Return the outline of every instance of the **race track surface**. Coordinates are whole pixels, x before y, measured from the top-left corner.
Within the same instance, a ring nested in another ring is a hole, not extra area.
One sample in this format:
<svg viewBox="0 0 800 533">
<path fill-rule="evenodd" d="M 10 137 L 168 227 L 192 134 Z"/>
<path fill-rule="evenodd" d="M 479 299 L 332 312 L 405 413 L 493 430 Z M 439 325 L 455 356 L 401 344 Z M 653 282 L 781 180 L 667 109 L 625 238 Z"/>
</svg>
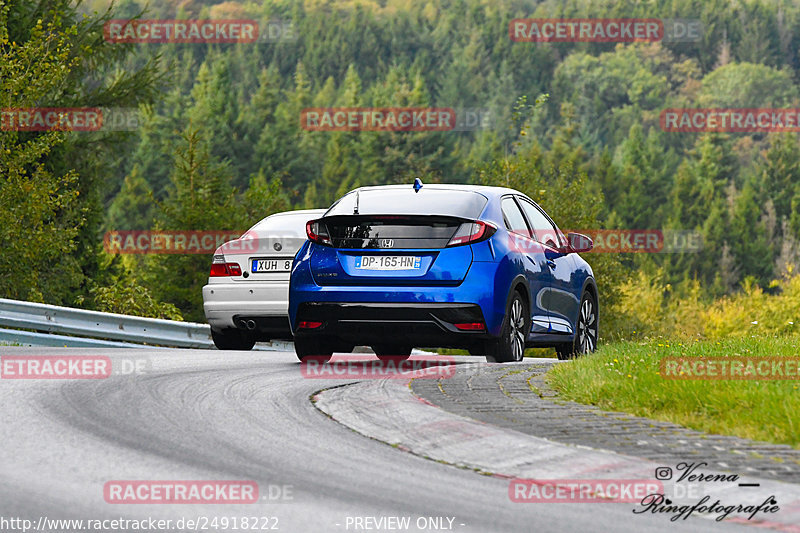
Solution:
<svg viewBox="0 0 800 533">
<path fill-rule="evenodd" d="M 674 523 L 662 516 L 633 516 L 630 504 L 520 504 L 509 501 L 508 480 L 428 460 L 365 437 L 323 415 L 309 399 L 318 390 L 353 382 L 334 379 L 306 379 L 293 352 L 221 352 L 213 350 L 74 349 L 3 347 L 0 355 L 101 355 L 110 357 L 116 373 L 139 366 L 140 371 L 94 380 L 0 379 L 0 425 L 2 429 L 0 501 L 0 517 L 29 519 L 37 526 L 40 519 L 141 519 L 149 517 L 173 520 L 171 532 L 179 519 L 217 520 L 217 530 L 234 530 L 220 527 L 222 517 L 269 517 L 254 529 L 296 532 L 381 531 L 545 532 L 550 531 L 748 531 L 754 528 L 705 520 Z M 260 502 L 249 504 L 114 504 L 104 501 L 104 484 L 114 480 L 254 480 L 259 486 Z M 387 521 L 388 517 L 409 517 L 409 526 Z M 476 362 L 482 358 L 464 357 L 457 361 Z M 2 531 L 18 531 L 6 523 Z"/>
</svg>

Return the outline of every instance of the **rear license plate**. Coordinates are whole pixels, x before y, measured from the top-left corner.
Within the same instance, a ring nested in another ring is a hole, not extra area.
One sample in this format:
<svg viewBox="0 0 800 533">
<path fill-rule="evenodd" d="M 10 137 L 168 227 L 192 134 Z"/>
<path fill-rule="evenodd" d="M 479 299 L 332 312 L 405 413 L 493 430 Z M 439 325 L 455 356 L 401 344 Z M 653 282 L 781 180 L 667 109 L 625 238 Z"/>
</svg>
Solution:
<svg viewBox="0 0 800 533">
<path fill-rule="evenodd" d="M 276 272 L 288 272 L 291 270 L 293 259 L 291 258 L 284 258 L 264 259 L 258 258 L 260 259 L 251 259 L 251 270 L 253 273 Z"/>
<path fill-rule="evenodd" d="M 421 258 L 414 256 L 383 256 L 373 255 L 371 256 L 361 256 L 355 258 L 355 268 L 369 270 L 412 270 L 419 269 L 421 264 Z"/>
</svg>

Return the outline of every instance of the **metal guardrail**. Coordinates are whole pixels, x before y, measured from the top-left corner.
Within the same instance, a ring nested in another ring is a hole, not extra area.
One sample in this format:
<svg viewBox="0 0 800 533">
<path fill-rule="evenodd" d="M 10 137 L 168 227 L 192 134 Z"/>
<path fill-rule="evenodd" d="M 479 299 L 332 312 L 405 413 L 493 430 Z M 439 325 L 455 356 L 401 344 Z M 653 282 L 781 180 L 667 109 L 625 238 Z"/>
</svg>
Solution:
<svg viewBox="0 0 800 533">
<path fill-rule="evenodd" d="M 110 348 L 143 348 L 169 350 L 169 347 L 147 345 L 83 337 L 79 337 L 37 332 L 30 331 L 6 329 L 0 328 L 0 348 L 5 344 L 26 346 L 43 347 L 63 347 Z"/>
<path fill-rule="evenodd" d="M 209 325 L 100 312 L 8 299 L 0 299 L 0 325 L 8 328 L 34 330 L 38 332 L 57 333 L 112 341 L 186 348 L 214 348 Z M 9 330 L 0 330 L 0 339 L 9 342 L 34 343 L 38 345 L 63 346 L 67 342 L 72 346 L 105 346 L 109 344 L 59 335 L 44 335 L 19 331 L 3 334 Z"/>
</svg>

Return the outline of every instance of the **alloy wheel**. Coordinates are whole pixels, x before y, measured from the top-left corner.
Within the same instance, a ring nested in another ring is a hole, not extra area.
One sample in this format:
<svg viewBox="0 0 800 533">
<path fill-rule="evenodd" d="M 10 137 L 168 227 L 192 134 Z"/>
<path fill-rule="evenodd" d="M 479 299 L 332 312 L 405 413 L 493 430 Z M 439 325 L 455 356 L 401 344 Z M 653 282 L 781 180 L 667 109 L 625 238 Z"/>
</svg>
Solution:
<svg viewBox="0 0 800 533">
<path fill-rule="evenodd" d="M 512 304 L 510 316 L 510 344 L 514 361 L 521 361 L 524 355 L 525 343 L 525 320 L 523 304 L 519 298 L 515 298 Z"/>
<path fill-rule="evenodd" d="M 589 353 L 595 350 L 597 342 L 597 315 L 594 308 L 594 303 L 591 297 L 587 295 L 582 302 L 581 307 L 578 324 L 578 338 L 577 349 L 578 353 L 583 354 Z"/>
</svg>

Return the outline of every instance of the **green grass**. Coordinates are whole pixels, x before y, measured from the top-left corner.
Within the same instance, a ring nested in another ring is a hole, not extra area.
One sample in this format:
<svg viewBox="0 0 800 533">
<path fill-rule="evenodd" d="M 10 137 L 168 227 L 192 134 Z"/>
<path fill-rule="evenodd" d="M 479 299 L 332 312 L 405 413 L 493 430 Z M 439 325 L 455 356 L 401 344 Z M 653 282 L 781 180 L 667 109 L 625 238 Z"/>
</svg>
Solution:
<svg viewBox="0 0 800 533">
<path fill-rule="evenodd" d="M 563 398 L 609 410 L 621 411 L 658 420 L 668 421 L 706 432 L 740 437 L 800 447 L 800 380 L 770 381 L 730 380 L 701 380 L 695 381 L 666 379 L 661 376 L 660 361 L 663 357 L 790 357 L 800 360 L 800 340 L 796 337 L 749 337 L 719 341 L 672 342 L 661 339 L 641 342 L 623 342 L 602 346 L 595 354 L 555 367 L 548 375 L 548 382 Z"/>
</svg>

